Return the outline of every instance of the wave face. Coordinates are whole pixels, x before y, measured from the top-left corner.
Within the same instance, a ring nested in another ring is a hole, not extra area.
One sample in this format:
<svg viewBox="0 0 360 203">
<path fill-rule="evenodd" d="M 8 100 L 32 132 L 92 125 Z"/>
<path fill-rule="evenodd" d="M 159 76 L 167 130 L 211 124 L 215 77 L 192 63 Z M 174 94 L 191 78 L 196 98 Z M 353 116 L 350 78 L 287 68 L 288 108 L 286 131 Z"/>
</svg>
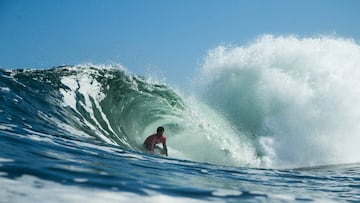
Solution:
<svg viewBox="0 0 360 203">
<path fill-rule="evenodd" d="M 147 136 L 155 132 L 158 126 L 165 126 L 168 142 L 169 153 L 171 157 L 209 163 L 232 165 L 251 165 L 258 161 L 254 150 L 244 136 L 232 128 L 221 115 L 216 113 L 207 106 L 193 98 L 183 96 L 174 89 L 160 83 L 130 74 L 121 66 L 98 66 L 83 65 L 79 66 L 68 66 L 45 70 L 1 70 L 1 89 L 2 93 L 1 110 L 3 114 L 1 117 L 2 129 L 7 129 L 21 135 L 33 133 L 78 140 L 92 140 L 97 142 L 110 144 L 133 150 L 140 151 L 143 142 Z"/>
<path fill-rule="evenodd" d="M 360 123 L 360 46 L 352 40 L 330 37 L 307 38 L 301 39 L 294 36 L 278 37 L 267 35 L 261 37 L 253 43 L 246 46 L 221 46 L 209 51 L 201 71 L 201 86 L 203 96 L 210 105 L 225 116 L 238 130 L 252 139 L 258 155 L 264 165 L 274 167 L 304 166 L 337 163 L 359 162 Z"/>
</svg>

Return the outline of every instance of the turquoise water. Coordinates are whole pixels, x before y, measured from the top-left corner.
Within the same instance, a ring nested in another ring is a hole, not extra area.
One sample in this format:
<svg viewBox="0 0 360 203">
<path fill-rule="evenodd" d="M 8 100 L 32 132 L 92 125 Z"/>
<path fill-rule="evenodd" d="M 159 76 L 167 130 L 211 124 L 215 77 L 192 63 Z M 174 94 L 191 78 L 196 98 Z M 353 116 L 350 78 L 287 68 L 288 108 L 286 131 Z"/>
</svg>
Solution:
<svg viewBox="0 0 360 203">
<path fill-rule="evenodd" d="M 354 42 L 341 39 L 325 38 L 318 39 L 276 38 L 265 36 L 247 47 L 218 47 L 208 53 L 193 91 L 184 92 L 155 79 L 146 78 L 130 73 L 122 66 L 96 65 L 63 66 L 45 70 L 29 69 L 0 69 L 0 202 L 170 202 L 312 202 L 360 202 L 359 128 L 358 124 L 360 112 L 358 105 L 360 100 L 358 76 L 359 48 Z M 145 153 L 141 149 L 142 141 L 159 126 L 164 126 L 169 150 L 169 158 Z"/>
</svg>

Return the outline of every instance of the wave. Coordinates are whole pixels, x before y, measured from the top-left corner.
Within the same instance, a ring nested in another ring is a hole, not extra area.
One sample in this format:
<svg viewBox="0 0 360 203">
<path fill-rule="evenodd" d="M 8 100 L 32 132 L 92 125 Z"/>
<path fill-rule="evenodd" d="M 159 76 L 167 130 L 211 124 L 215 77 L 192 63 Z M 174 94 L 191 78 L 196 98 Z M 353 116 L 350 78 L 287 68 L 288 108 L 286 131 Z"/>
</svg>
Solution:
<svg viewBox="0 0 360 203">
<path fill-rule="evenodd" d="M 141 146 L 145 138 L 154 132 L 158 126 L 164 126 L 167 138 L 170 157 L 215 164 L 258 167 L 297 167 L 360 162 L 359 155 L 360 110 L 357 106 L 360 102 L 360 68 L 360 47 L 352 40 L 332 37 L 300 38 L 294 36 L 280 37 L 267 35 L 246 46 L 221 46 L 209 51 L 199 74 L 200 82 L 196 84 L 193 95 L 186 94 L 158 80 L 146 78 L 130 73 L 122 65 L 88 65 L 64 66 L 43 70 L 10 70 L 0 69 L 0 132 L 18 136 L 39 136 L 52 140 L 60 138 L 114 145 L 141 153 Z"/>
<path fill-rule="evenodd" d="M 230 165 L 249 165 L 257 160 L 256 154 L 245 138 L 231 126 L 227 122 L 222 116 L 194 97 L 186 97 L 177 90 L 157 81 L 143 78 L 127 72 L 123 66 L 83 65 L 78 66 L 66 66 L 45 70 L 1 70 L 1 109 L 3 113 L 1 117 L 1 128 L 21 136 L 41 135 L 52 139 L 59 137 L 87 142 L 92 141 L 114 145 L 133 150 L 140 151 L 143 142 L 147 136 L 155 132 L 157 126 L 165 126 L 170 157 L 210 163 Z"/>
</svg>

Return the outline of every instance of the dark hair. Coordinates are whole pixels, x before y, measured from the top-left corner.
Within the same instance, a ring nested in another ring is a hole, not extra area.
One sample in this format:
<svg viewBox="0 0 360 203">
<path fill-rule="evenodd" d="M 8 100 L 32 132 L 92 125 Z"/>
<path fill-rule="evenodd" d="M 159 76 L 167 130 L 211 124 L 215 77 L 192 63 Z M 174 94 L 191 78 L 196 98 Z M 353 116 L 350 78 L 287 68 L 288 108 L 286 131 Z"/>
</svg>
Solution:
<svg viewBox="0 0 360 203">
<path fill-rule="evenodd" d="M 162 127 L 158 127 L 157 130 L 157 132 L 164 131 L 164 128 Z"/>
</svg>

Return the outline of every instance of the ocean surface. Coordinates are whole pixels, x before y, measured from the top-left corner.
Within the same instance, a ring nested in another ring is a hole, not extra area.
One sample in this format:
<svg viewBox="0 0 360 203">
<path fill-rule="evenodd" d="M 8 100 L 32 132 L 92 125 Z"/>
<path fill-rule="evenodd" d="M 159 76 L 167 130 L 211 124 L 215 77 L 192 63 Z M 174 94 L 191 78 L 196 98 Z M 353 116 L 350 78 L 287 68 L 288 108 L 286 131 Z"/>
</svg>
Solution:
<svg viewBox="0 0 360 203">
<path fill-rule="evenodd" d="M 141 76 L 131 73 L 121 65 L 85 65 L 64 66 L 47 69 L 0 69 L 0 202 L 199 202 L 360 202 L 360 67 L 360 48 L 355 41 L 330 37 L 308 38 L 263 36 L 248 46 L 220 46 L 208 52 L 191 91 L 184 91 L 155 78 Z M 142 150 L 142 143 L 147 136 L 155 132 L 158 126 L 164 126 L 170 157 L 147 153 Z"/>
</svg>

